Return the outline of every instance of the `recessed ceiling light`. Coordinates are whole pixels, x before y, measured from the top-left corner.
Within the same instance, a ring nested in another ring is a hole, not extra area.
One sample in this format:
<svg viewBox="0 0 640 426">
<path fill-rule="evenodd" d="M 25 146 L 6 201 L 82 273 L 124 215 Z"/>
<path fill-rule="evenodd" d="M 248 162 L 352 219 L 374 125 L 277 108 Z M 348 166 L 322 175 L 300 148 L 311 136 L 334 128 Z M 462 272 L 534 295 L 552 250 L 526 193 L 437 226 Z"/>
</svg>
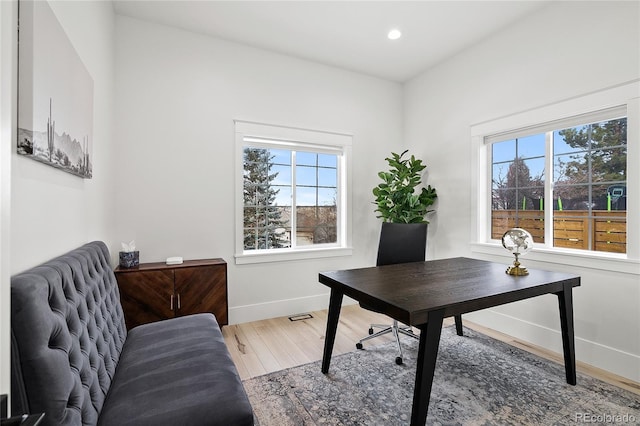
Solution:
<svg viewBox="0 0 640 426">
<path fill-rule="evenodd" d="M 392 29 L 388 34 L 388 38 L 391 40 L 395 40 L 399 39 L 402 35 L 402 33 L 397 29 Z"/>
</svg>

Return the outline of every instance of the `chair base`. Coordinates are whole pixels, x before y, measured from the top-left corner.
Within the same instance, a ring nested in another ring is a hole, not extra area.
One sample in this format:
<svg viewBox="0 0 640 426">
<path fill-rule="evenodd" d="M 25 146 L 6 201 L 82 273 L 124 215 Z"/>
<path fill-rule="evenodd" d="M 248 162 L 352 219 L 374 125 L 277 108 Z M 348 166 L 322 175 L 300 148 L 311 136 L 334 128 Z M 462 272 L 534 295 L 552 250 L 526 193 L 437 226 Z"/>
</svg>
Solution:
<svg viewBox="0 0 640 426">
<path fill-rule="evenodd" d="M 399 336 L 402 334 L 419 340 L 419 335 L 414 333 L 412 327 L 399 325 L 398 321 L 394 320 L 392 325 L 372 324 L 369 333 L 370 335 L 360 340 L 356 345 L 357 350 L 363 348 L 362 342 L 390 333 L 394 334 L 398 350 L 399 356 L 395 359 L 396 364 L 401 365 L 403 362 L 403 358 L 402 349 Z M 380 328 L 380 331 L 373 333 L 373 328 Z"/>
<path fill-rule="evenodd" d="M 363 349 L 363 342 L 389 333 L 393 333 L 397 344 L 399 356 L 395 359 L 396 364 L 401 365 L 403 362 L 403 358 L 402 349 L 399 336 L 402 334 L 419 340 L 419 335 L 415 334 L 411 326 L 405 326 L 399 325 L 398 321 L 394 320 L 392 325 L 378 324 L 371 324 L 369 331 L 369 336 L 362 339 L 356 344 L 356 349 Z M 463 332 L 461 315 L 454 316 L 457 336 L 463 336 Z M 374 328 L 380 328 L 381 330 L 374 333 Z"/>
</svg>

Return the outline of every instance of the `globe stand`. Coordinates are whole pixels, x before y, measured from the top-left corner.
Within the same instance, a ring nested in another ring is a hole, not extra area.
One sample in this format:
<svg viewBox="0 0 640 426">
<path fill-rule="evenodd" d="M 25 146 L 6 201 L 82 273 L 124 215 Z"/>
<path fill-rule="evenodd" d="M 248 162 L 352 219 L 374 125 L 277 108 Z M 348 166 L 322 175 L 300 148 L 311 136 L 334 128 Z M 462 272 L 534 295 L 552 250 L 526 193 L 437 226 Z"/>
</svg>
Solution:
<svg viewBox="0 0 640 426">
<path fill-rule="evenodd" d="M 518 257 L 519 253 L 514 253 L 515 257 L 515 262 L 514 260 L 513 266 L 509 266 L 506 271 L 507 274 L 517 276 L 524 276 L 529 274 L 528 270 L 524 267 L 520 267 L 521 263 L 519 262 Z"/>
</svg>

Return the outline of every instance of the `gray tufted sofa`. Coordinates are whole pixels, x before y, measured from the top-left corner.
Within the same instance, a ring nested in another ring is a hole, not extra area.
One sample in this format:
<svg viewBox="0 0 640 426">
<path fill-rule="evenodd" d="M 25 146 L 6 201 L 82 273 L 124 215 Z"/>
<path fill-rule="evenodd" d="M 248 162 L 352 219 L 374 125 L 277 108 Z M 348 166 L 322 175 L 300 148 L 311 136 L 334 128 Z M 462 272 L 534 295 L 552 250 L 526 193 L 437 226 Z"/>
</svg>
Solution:
<svg viewBox="0 0 640 426">
<path fill-rule="evenodd" d="M 101 242 L 92 242 L 55 259 L 13 277 L 11 281 L 12 341 L 12 414 L 45 412 L 44 425 L 99 425 L 103 426 L 144 425 L 253 425 L 252 409 L 213 314 L 197 314 L 139 326 L 127 332 L 115 277 L 109 263 L 110 257 L 106 245 Z"/>
</svg>

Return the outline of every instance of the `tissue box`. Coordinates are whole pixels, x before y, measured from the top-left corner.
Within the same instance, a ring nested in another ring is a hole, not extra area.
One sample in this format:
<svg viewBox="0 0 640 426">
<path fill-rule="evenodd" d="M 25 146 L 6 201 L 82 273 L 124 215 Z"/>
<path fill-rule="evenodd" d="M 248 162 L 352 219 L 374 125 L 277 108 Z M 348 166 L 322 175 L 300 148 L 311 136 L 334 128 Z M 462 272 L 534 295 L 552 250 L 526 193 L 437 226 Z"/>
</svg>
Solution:
<svg viewBox="0 0 640 426">
<path fill-rule="evenodd" d="M 131 268 L 139 265 L 139 251 L 125 252 L 120 251 L 119 254 L 119 266 L 122 268 Z"/>
</svg>

